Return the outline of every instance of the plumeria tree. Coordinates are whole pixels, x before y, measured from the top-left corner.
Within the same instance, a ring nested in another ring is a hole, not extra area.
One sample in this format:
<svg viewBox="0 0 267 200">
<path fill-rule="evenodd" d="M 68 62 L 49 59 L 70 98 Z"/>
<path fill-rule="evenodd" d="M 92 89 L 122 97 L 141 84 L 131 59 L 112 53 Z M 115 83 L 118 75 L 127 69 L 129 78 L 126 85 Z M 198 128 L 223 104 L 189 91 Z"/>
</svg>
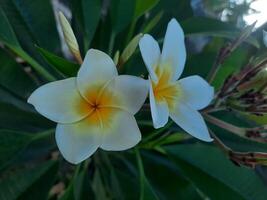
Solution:
<svg viewBox="0 0 267 200">
<path fill-rule="evenodd" d="M 58 199 L 62 200 L 107 199 L 243 199 L 259 200 L 267 198 L 265 167 L 267 162 L 266 125 L 267 100 L 266 95 L 266 31 L 262 36 L 262 27 L 255 29 L 255 23 L 241 30 L 229 23 L 205 17 L 195 17 L 189 1 L 155 0 L 104 0 L 34 1 L 2 0 L 0 7 L 0 107 L 0 199 L 6 200 L 17 199 Z"/>
</svg>

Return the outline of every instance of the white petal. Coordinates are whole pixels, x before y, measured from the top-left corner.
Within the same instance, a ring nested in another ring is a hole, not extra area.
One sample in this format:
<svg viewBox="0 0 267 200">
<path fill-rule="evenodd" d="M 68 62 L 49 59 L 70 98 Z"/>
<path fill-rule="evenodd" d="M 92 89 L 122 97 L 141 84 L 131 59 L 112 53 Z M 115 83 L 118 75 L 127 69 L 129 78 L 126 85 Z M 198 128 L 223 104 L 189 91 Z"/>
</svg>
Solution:
<svg viewBox="0 0 267 200">
<path fill-rule="evenodd" d="M 89 114 L 89 109 L 83 109 L 87 107 L 87 103 L 80 95 L 76 87 L 76 78 L 68 78 L 68 79 L 52 82 L 44 85 L 34 91 L 28 99 L 28 103 L 32 104 L 39 113 L 51 120 L 56 122 L 63 123 L 71 123 L 82 119 Z"/>
<path fill-rule="evenodd" d="M 138 143 L 141 139 L 141 134 L 136 121 L 133 115 L 125 111 L 118 111 L 115 115 L 112 120 L 112 124 L 110 126 L 107 130 L 108 131 L 104 131 L 102 143 L 100 147 L 105 150 L 115 151 L 119 151 L 128 149 L 133 147 L 138 144 Z"/>
<path fill-rule="evenodd" d="M 170 65 L 173 69 L 174 72 L 172 81 L 173 80 L 177 80 L 179 78 L 183 71 L 186 59 L 186 51 L 184 39 L 184 33 L 181 27 L 178 22 L 174 19 L 172 19 L 168 24 L 167 30 L 165 36 L 163 46 L 161 60 L 161 66 Z"/>
<path fill-rule="evenodd" d="M 160 128 L 164 126 L 168 121 L 169 115 L 169 111 L 167 102 L 164 100 L 163 100 L 159 102 L 156 101 L 153 91 L 152 86 L 151 80 L 150 82 L 150 88 L 149 92 L 150 104 L 151 112 L 153 123 L 154 128 Z"/>
<path fill-rule="evenodd" d="M 85 118 L 84 120 L 71 124 L 58 124 L 56 130 L 56 141 L 59 149 L 64 158 L 69 162 L 74 164 L 78 164 L 92 155 L 96 151 L 99 146 L 101 142 L 102 137 L 101 132 L 99 128 L 91 125 Z"/>
<path fill-rule="evenodd" d="M 118 73 L 115 65 L 112 60 L 108 55 L 101 51 L 93 49 L 90 49 L 87 53 L 85 57 L 84 61 L 78 73 L 77 80 L 78 89 L 85 98 L 87 98 L 87 94 L 91 87 L 92 88 L 99 87 L 103 86 L 106 82 L 111 80 L 114 77 L 118 75 Z"/>
<path fill-rule="evenodd" d="M 149 83 L 148 81 L 138 77 L 126 75 L 121 75 L 116 77 L 109 83 L 105 89 L 110 91 L 109 99 L 114 99 L 114 107 L 119 107 L 133 114 L 135 114 L 141 108 L 145 101 L 147 96 L 149 87 Z"/>
<path fill-rule="evenodd" d="M 199 76 L 189 76 L 178 81 L 181 87 L 182 93 L 182 97 L 184 101 L 185 102 L 193 108 L 197 110 L 199 110 L 205 108 L 210 103 L 214 96 L 214 88 L 209 85 L 209 83 Z"/>
<path fill-rule="evenodd" d="M 199 112 L 191 108 L 187 105 L 184 103 L 178 103 L 176 107 L 173 112 L 169 113 L 172 120 L 180 126 L 180 127 L 193 136 L 199 139 L 204 141 L 209 142 L 213 140 L 210 136 L 207 127 L 203 118 Z"/>
<path fill-rule="evenodd" d="M 150 76 L 153 81 L 157 82 L 157 76 L 155 72 L 155 69 L 159 63 L 160 55 L 160 50 L 159 46 L 157 42 L 151 35 L 145 34 L 141 39 L 139 42 L 139 45 L 142 57 L 146 66 Z"/>
</svg>

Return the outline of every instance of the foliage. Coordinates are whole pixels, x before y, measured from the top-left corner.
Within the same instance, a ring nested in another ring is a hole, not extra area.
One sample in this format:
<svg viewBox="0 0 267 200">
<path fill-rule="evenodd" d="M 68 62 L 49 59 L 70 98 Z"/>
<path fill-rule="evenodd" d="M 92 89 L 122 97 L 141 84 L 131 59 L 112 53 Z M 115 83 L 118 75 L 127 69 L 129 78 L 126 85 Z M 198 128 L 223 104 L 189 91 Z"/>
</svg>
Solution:
<svg viewBox="0 0 267 200">
<path fill-rule="evenodd" d="M 72 13 L 71 24 L 79 45 L 82 57 L 89 48 L 96 48 L 104 51 L 115 59 L 120 73 L 148 77 L 136 43 L 144 33 L 150 33 L 161 43 L 167 23 L 174 16 L 181 24 L 186 35 L 188 58 L 183 76 L 197 74 L 210 81 L 217 91 L 217 95 L 211 106 L 202 111 L 209 125 L 214 141 L 209 145 L 192 138 L 171 122 L 163 128 L 155 130 L 152 125 L 149 113 L 145 107 L 136 116 L 143 138 L 136 148 L 123 152 L 106 152 L 99 150 L 90 158 L 78 166 L 71 165 L 62 159 L 55 144 L 54 133 L 55 124 L 40 116 L 26 101 L 32 91 L 44 83 L 58 79 L 75 76 L 80 65 L 68 51 L 61 50 L 60 35 L 57 30 L 59 24 L 56 19 L 58 14 L 52 13 L 59 1 L 52 6 L 51 1 L 31 0 L 22 1 L 16 0 L 1 0 L 0 9 L 0 200 L 48 199 L 73 200 L 94 199 L 98 200 L 111 199 L 223 199 L 258 200 L 267 198 L 266 177 L 260 175 L 267 163 L 266 127 L 261 123 L 266 121 L 266 90 L 265 69 L 266 61 L 265 48 L 257 36 L 261 33 L 261 27 L 252 34 L 253 25 L 242 30 L 235 26 L 238 17 L 234 16 L 227 23 L 215 18 L 195 16 L 189 0 L 103 0 L 66 0 L 61 6 Z M 214 8 L 213 1 L 205 1 L 205 5 L 218 16 L 221 7 Z"/>
</svg>

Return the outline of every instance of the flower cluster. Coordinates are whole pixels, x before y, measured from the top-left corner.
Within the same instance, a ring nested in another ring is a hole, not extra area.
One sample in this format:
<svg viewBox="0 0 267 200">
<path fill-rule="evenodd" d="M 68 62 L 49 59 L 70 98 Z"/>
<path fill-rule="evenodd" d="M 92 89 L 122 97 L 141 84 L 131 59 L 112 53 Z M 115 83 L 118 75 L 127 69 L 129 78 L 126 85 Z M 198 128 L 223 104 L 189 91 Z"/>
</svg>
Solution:
<svg viewBox="0 0 267 200">
<path fill-rule="evenodd" d="M 149 92 L 151 113 L 154 127 L 157 128 L 163 127 L 167 122 L 169 117 L 184 130 L 193 136 L 204 141 L 212 141 L 205 123 L 201 115 L 198 110 L 205 108 L 213 98 L 213 89 L 205 80 L 198 76 L 192 76 L 178 80 L 182 73 L 184 68 L 186 57 L 186 52 L 184 40 L 184 33 L 177 21 L 173 18 L 168 25 L 164 41 L 163 48 L 161 53 L 158 43 L 154 40 L 152 36 L 146 34 L 140 40 L 139 45 L 143 59 L 149 73 L 149 81 L 138 77 L 126 75 L 118 75 L 116 66 L 111 58 L 103 52 L 91 48 L 87 53 L 76 77 L 53 82 L 46 84 L 35 90 L 28 100 L 35 108 L 38 112 L 49 119 L 58 123 L 56 130 L 56 141 L 60 151 L 65 159 L 72 163 L 76 164 L 86 159 L 90 156 L 99 148 L 106 150 L 115 151 L 128 149 L 136 145 L 141 139 L 141 134 L 134 116 L 140 109 L 144 103 Z"/>
</svg>

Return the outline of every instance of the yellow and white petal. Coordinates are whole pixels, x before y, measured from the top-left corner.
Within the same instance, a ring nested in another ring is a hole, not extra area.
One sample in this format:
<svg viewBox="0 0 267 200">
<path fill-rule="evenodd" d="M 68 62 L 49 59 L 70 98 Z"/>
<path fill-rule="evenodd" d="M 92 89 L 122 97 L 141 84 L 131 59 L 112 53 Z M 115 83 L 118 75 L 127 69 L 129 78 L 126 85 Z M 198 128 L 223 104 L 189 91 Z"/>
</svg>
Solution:
<svg viewBox="0 0 267 200">
<path fill-rule="evenodd" d="M 151 35 L 146 34 L 140 39 L 139 44 L 139 45 L 142 57 L 146 66 L 150 76 L 153 81 L 157 82 L 157 76 L 155 72 L 155 70 L 159 63 L 160 59 L 160 50 L 159 46 L 157 42 Z"/>
<path fill-rule="evenodd" d="M 183 101 L 187 103 L 191 107 L 197 110 L 203 109 L 204 108 L 209 105 L 209 104 L 212 100 L 214 96 L 214 89 L 213 87 L 209 85 L 209 83 L 199 76 L 193 75 L 195 76 L 190 76 L 179 80 L 178 83 L 179 84 L 182 91 L 182 95 Z"/>
<path fill-rule="evenodd" d="M 128 149 L 133 147 L 138 144 L 138 143 L 141 139 L 141 134 L 136 121 L 134 117 L 131 113 L 121 110 L 118 110 L 112 119 L 112 123 L 110 123 L 110 126 L 104 127 L 102 143 L 100 147 L 101 148 L 105 150 L 114 151 L 119 151 Z"/>
<path fill-rule="evenodd" d="M 152 118 L 154 128 L 160 128 L 164 126 L 168 121 L 169 115 L 169 110 L 167 102 L 163 99 L 161 101 L 157 101 L 154 95 L 151 80 L 150 83 L 149 95 L 150 101 L 150 106 Z"/>
<path fill-rule="evenodd" d="M 199 112 L 184 103 L 180 102 L 176 106 L 170 114 L 171 119 L 178 125 L 188 133 L 193 136 L 199 139 L 207 142 L 211 142 L 213 139 L 211 138 L 209 134 L 208 129 L 203 118 Z"/>
<path fill-rule="evenodd" d="M 78 91 L 76 87 L 76 78 L 68 78 L 68 79 L 52 82 L 44 85 L 35 90 L 28 99 L 28 103 L 32 104 L 38 112 L 47 118 L 53 121 L 60 123 L 70 123 L 78 121 L 82 119 L 88 115 L 90 110 L 87 107 L 87 102 L 81 96 Z"/>
<path fill-rule="evenodd" d="M 159 65 L 163 67 L 165 66 L 169 66 L 174 69 L 173 70 L 173 75 L 172 80 L 177 80 L 183 72 L 186 59 L 186 51 L 184 39 L 184 33 L 181 27 L 177 21 L 175 20 L 177 19 L 172 19 L 168 24 L 167 30 L 165 36 L 163 46 L 161 58 L 161 65 Z"/>
<path fill-rule="evenodd" d="M 78 72 L 77 81 L 77 85 L 79 90 L 84 97 L 87 98 L 88 92 L 92 88 L 94 88 L 102 86 L 108 81 L 109 81 L 113 78 L 118 75 L 118 73 L 115 65 L 113 61 L 108 55 L 101 51 L 93 49 L 90 49 L 87 53 L 85 57 L 84 61 L 79 71 Z"/>
<path fill-rule="evenodd" d="M 91 156 L 97 149 L 101 143 L 102 138 L 102 134 L 98 126 L 96 126 L 89 123 L 87 118 L 81 121 L 71 124 L 58 124 L 56 130 L 56 142 L 61 153 L 66 160 L 71 163 L 77 164 L 83 161 Z"/>
<path fill-rule="evenodd" d="M 111 81 L 110 81 L 103 92 L 102 98 L 106 98 L 105 97 L 109 99 L 109 103 L 102 103 L 112 107 L 112 106 L 120 108 L 129 112 L 133 114 L 140 110 L 146 99 L 148 93 L 149 87 L 149 83 L 148 81 L 138 77 L 127 75 L 121 75 L 116 77 Z"/>
</svg>

